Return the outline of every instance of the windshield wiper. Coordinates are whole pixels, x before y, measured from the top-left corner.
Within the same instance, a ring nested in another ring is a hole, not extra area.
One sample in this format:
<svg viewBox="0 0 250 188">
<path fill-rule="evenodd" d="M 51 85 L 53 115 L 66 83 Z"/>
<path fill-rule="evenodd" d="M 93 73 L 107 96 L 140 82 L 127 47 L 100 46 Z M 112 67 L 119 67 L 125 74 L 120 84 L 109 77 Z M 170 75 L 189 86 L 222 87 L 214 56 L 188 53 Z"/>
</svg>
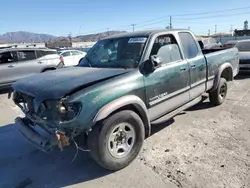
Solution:
<svg viewBox="0 0 250 188">
<path fill-rule="evenodd" d="M 125 67 L 115 61 L 109 60 L 107 61 L 111 63 L 112 63 L 120 67 L 120 68 L 124 68 L 126 71 L 127 67 Z"/>
<path fill-rule="evenodd" d="M 85 55 L 86 60 L 87 60 L 90 67 L 92 67 L 92 65 L 90 59 L 86 56 Z"/>
</svg>

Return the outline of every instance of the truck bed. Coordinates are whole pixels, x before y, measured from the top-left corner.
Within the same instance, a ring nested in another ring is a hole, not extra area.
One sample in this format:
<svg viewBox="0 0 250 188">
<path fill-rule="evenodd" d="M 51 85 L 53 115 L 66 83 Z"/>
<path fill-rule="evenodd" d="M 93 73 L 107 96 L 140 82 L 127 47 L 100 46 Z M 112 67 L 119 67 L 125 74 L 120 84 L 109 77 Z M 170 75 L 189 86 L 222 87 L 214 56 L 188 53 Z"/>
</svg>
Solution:
<svg viewBox="0 0 250 188">
<path fill-rule="evenodd" d="M 208 70 L 207 74 L 208 80 L 213 77 L 214 77 L 215 73 L 215 72 L 218 68 L 220 66 L 224 63 L 226 63 L 226 62 L 231 64 L 233 68 L 233 75 L 235 76 L 237 73 L 238 63 L 237 59 L 238 49 L 236 48 L 225 49 L 221 48 L 223 49 L 216 49 L 202 50 L 203 53 L 206 59 L 207 63 Z"/>
</svg>

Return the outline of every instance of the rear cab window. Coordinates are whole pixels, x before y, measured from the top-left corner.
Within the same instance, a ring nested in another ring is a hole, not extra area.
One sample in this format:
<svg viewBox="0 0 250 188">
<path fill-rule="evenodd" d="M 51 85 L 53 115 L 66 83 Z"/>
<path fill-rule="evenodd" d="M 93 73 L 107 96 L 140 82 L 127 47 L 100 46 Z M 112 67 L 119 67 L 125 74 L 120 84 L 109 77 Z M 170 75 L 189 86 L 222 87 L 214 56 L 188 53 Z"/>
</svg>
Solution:
<svg viewBox="0 0 250 188">
<path fill-rule="evenodd" d="M 179 35 L 181 42 L 181 46 L 182 44 L 183 51 L 187 59 L 191 59 L 196 57 L 199 53 L 199 50 L 197 44 L 195 40 L 191 34 L 187 32 L 181 32 L 177 35 Z"/>
<path fill-rule="evenodd" d="M 161 59 L 163 64 L 171 63 L 174 62 L 179 61 L 183 59 L 177 42 L 174 36 L 170 34 L 166 35 L 164 35 L 158 36 L 154 42 L 150 55 L 156 55 Z"/>
</svg>

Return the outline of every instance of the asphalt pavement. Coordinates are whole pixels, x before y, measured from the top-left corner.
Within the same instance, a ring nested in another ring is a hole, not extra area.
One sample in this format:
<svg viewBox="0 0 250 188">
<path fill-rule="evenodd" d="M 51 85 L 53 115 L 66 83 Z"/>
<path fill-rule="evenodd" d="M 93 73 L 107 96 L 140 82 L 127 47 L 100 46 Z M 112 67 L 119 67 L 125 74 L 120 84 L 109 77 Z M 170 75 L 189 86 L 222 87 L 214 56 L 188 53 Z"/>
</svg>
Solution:
<svg viewBox="0 0 250 188">
<path fill-rule="evenodd" d="M 231 84 L 227 99 L 223 105 L 214 107 L 206 100 L 199 104 L 181 113 L 171 120 L 163 124 L 155 125 L 152 128 L 152 136 L 147 139 L 139 156 L 130 166 L 117 172 L 113 172 L 107 171 L 96 165 L 87 152 L 80 152 L 73 164 L 72 160 L 75 154 L 75 147 L 69 147 L 62 152 L 58 151 L 49 154 L 41 152 L 27 142 L 17 130 L 13 123 L 15 118 L 22 115 L 19 109 L 8 99 L 6 93 L 0 94 L 0 187 L 36 188 L 39 187 L 80 187 L 93 188 L 97 187 L 108 188 L 118 187 L 123 188 L 143 187 L 148 188 L 174 188 L 178 187 L 185 188 L 225 188 L 245 188 L 250 187 L 250 117 L 249 113 L 250 109 L 250 77 L 246 75 L 241 75 Z"/>
</svg>

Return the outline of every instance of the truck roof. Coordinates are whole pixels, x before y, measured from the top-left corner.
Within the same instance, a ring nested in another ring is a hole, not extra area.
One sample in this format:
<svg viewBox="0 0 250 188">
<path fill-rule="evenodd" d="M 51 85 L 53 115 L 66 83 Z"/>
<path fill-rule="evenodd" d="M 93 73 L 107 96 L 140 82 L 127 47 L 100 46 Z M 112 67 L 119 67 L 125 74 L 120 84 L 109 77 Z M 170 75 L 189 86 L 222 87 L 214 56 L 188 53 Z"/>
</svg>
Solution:
<svg viewBox="0 0 250 188">
<path fill-rule="evenodd" d="M 157 30 L 146 30 L 131 32 L 126 32 L 117 34 L 104 38 L 105 39 L 117 38 L 128 37 L 139 37 L 137 36 L 144 37 L 150 37 L 148 36 L 160 33 L 172 32 L 185 31 L 190 32 L 190 30 L 184 29 L 159 29 Z"/>
<path fill-rule="evenodd" d="M 0 49 L 0 52 L 15 51 L 22 50 L 20 51 L 31 50 L 40 50 L 51 51 L 55 51 L 57 50 L 46 48 L 35 48 L 31 47 L 27 48 L 16 48 L 6 47 L 8 48 L 4 48 Z"/>
</svg>

